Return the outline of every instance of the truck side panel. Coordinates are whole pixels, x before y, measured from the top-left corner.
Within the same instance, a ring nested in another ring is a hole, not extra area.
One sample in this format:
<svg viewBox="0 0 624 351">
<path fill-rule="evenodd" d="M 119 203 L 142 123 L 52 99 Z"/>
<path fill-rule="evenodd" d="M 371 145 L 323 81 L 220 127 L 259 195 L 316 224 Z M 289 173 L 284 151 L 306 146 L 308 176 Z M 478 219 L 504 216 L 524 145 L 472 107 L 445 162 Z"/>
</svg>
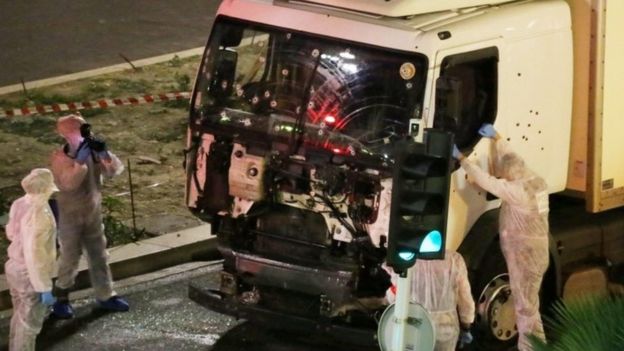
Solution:
<svg viewBox="0 0 624 351">
<path fill-rule="evenodd" d="M 604 31 L 603 61 L 603 78 L 602 95 L 602 115 L 596 108 L 595 129 L 596 133 L 602 129 L 601 138 L 595 136 L 594 145 L 595 159 L 600 161 L 593 166 L 600 168 L 599 176 L 593 180 L 593 189 L 594 199 L 598 198 L 598 201 L 593 201 L 593 210 L 604 210 L 624 205 L 624 157 L 621 156 L 624 149 L 624 139 L 621 134 L 624 129 L 624 102 L 621 95 L 624 90 L 624 40 L 620 37 L 624 30 L 624 23 L 622 19 L 624 15 L 624 1 L 604 1 L 602 16 L 602 20 Z M 601 141 L 602 145 L 598 145 Z"/>
<path fill-rule="evenodd" d="M 572 130 L 567 189 L 582 193 L 587 201 L 587 209 L 593 213 L 624 206 L 624 159 L 619 154 L 624 148 L 624 139 L 620 136 L 624 126 L 624 101 L 620 98 L 624 87 L 624 43 L 618 35 L 624 30 L 624 23 L 620 20 L 624 14 L 624 2 L 601 0 L 568 0 L 572 11 L 575 54 L 573 124 Z"/>
</svg>

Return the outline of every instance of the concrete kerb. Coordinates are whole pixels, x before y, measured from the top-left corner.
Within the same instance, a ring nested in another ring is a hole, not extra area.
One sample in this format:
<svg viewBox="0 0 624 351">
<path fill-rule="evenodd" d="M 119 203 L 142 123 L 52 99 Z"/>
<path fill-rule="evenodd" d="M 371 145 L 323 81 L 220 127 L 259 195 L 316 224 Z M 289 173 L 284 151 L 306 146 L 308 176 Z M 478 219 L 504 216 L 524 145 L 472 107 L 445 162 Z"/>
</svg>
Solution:
<svg viewBox="0 0 624 351">
<path fill-rule="evenodd" d="M 216 247 L 216 236 L 210 234 L 210 224 L 199 226 L 124 245 L 114 247 L 109 249 L 109 263 L 114 279 L 118 280 L 147 273 L 193 261 L 205 261 L 218 259 L 219 257 Z M 74 289 L 84 289 L 90 286 L 87 262 L 83 258 L 79 267 L 79 272 Z M 5 276 L 0 275 L 0 310 L 11 309 L 11 300 Z"/>
<path fill-rule="evenodd" d="M 127 63 L 123 63 L 105 67 L 73 73 L 65 75 L 38 80 L 26 82 L 22 85 L 21 83 L 0 87 L 0 95 L 7 94 L 23 90 L 24 86 L 29 89 L 39 88 L 92 77 L 109 73 L 112 73 L 126 70 L 130 68 Z M 136 67 L 141 67 L 169 61 L 176 57 L 180 59 L 195 56 L 202 55 L 205 47 L 199 47 L 191 49 L 162 55 L 138 60 L 131 62 Z"/>
</svg>

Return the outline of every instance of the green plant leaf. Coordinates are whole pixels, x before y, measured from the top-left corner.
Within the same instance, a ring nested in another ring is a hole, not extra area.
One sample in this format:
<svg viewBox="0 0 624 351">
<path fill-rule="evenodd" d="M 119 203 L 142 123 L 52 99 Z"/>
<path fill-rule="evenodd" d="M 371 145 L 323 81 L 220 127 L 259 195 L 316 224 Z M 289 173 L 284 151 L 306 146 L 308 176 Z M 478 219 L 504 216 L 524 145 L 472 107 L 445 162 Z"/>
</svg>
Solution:
<svg viewBox="0 0 624 351">
<path fill-rule="evenodd" d="M 624 297 L 594 296 L 586 296 L 566 303 L 559 302 L 554 305 L 554 318 L 545 318 L 545 323 L 552 331 L 552 339 L 547 345 L 532 335 L 530 338 L 534 351 L 612 351 L 624 349 Z"/>
</svg>

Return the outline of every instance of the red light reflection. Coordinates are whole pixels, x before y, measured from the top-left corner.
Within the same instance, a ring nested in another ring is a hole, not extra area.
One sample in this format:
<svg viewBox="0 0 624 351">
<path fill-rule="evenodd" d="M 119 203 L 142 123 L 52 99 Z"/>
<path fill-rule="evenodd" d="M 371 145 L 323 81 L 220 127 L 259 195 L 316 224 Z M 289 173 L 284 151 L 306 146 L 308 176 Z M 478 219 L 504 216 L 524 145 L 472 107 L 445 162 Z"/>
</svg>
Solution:
<svg viewBox="0 0 624 351">
<path fill-rule="evenodd" d="M 336 119 L 335 117 L 331 115 L 328 115 L 324 117 L 324 122 L 329 125 L 333 125 L 336 121 Z"/>
<path fill-rule="evenodd" d="M 316 124 L 320 123 L 324 123 L 329 126 L 340 129 L 338 125 L 340 122 L 339 114 L 340 110 L 339 106 L 336 101 L 328 101 L 318 102 L 318 101 L 314 103 L 316 107 L 312 109 L 308 109 L 308 115 L 311 122 Z"/>
</svg>

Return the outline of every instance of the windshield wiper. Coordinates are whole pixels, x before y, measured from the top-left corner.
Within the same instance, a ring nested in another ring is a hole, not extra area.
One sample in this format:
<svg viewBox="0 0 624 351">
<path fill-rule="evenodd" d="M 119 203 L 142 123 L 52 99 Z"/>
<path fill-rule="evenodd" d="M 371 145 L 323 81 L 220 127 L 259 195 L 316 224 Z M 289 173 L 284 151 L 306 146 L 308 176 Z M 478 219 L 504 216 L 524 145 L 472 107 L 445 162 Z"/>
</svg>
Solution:
<svg viewBox="0 0 624 351">
<path fill-rule="evenodd" d="M 305 132 L 305 118 L 307 114 L 308 106 L 311 97 L 311 93 L 310 91 L 319 66 L 322 54 L 319 50 L 315 63 L 314 68 L 309 78 L 304 87 L 300 110 L 297 116 L 296 120 L 295 127 L 292 132 L 291 141 L 291 149 L 289 154 L 291 155 L 297 152 L 302 143 Z"/>
</svg>

